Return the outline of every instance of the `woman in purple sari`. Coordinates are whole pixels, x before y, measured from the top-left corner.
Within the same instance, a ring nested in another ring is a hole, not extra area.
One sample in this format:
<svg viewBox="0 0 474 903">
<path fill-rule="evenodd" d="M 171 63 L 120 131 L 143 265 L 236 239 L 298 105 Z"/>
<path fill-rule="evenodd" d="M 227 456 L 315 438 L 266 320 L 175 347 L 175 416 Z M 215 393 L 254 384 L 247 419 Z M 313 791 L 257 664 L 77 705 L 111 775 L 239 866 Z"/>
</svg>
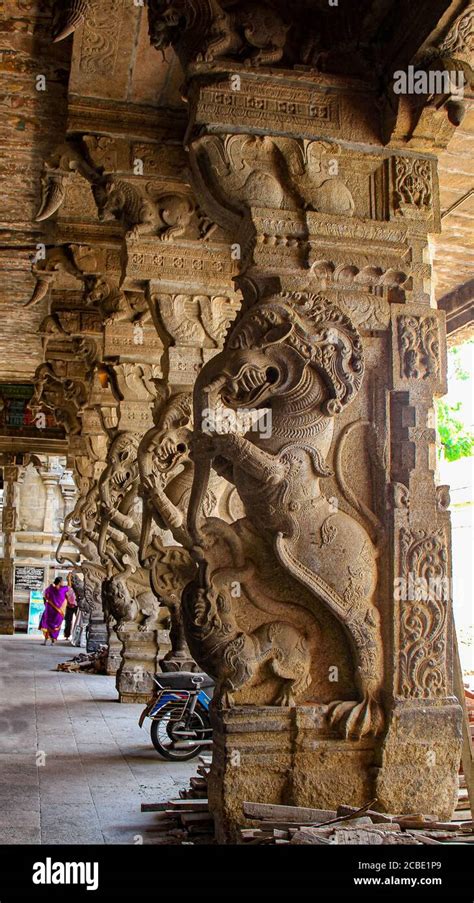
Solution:
<svg viewBox="0 0 474 903">
<path fill-rule="evenodd" d="M 57 577 L 54 581 L 45 591 L 44 595 L 45 605 L 45 609 L 40 621 L 39 626 L 45 637 L 43 645 L 47 645 L 48 637 L 53 645 L 56 641 L 66 612 L 67 602 L 66 597 L 68 590 L 68 586 L 63 584 L 62 577 Z"/>
</svg>

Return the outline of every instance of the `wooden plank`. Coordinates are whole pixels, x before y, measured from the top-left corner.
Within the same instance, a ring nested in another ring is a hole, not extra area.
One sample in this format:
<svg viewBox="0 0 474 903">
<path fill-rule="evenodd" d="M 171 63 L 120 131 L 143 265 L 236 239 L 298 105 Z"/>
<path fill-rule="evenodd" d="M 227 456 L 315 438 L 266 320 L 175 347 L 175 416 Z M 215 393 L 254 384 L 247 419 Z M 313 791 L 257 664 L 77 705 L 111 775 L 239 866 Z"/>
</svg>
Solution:
<svg viewBox="0 0 474 903">
<path fill-rule="evenodd" d="M 209 811 L 208 799 L 198 799 L 180 800 L 174 799 L 176 800 L 169 800 L 167 804 L 169 808 L 178 812 L 190 811 L 201 812 Z"/>
<path fill-rule="evenodd" d="M 471 812 L 474 816 L 474 761 L 473 746 L 464 686 L 457 637 L 455 628 L 453 623 L 454 670 L 454 691 L 462 708 L 462 752 L 461 757 L 463 770 L 465 777 Z"/>
<path fill-rule="evenodd" d="M 348 827 L 338 827 L 335 831 L 337 843 L 347 845 L 365 844 L 376 845 L 404 845 L 408 844 L 415 845 L 420 844 L 419 840 L 407 833 L 382 831 L 375 826 L 372 828 L 366 827 L 354 828 Z"/>
<path fill-rule="evenodd" d="M 411 835 L 416 837 L 422 844 L 431 845 L 440 845 L 441 841 L 434 838 L 429 835 L 424 834 L 420 832 L 415 835 L 414 832 L 406 832 Z"/>
<path fill-rule="evenodd" d="M 190 786 L 194 789 L 198 790 L 202 790 L 207 788 L 207 782 L 204 778 L 200 777 L 190 777 Z"/>
<path fill-rule="evenodd" d="M 168 802 L 162 802 L 158 803 L 141 803 L 141 812 L 160 812 L 166 810 L 168 806 Z"/>
<path fill-rule="evenodd" d="M 397 818 L 395 815 L 378 812 L 372 809 L 365 810 L 365 814 L 371 818 L 374 823 L 393 823 Z M 344 816 L 353 814 L 359 811 L 359 808 L 345 805 L 340 805 L 337 810 L 337 816 Z"/>
<path fill-rule="evenodd" d="M 181 813 L 179 817 L 182 824 L 187 826 L 196 823 L 208 822 L 209 824 L 213 824 L 213 816 L 208 812 L 198 813 L 194 812 L 190 813 L 186 812 L 187 813 Z"/>
<path fill-rule="evenodd" d="M 259 803 L 244 801 L 243 806 L 244 814 L 249 818 L 265 820 L 270 820 L 280 823 L 291 823 L 295 824 L 308 823 L 319 823 L 336 817 L 336 811 L 273 804 Z"/>
</svg>

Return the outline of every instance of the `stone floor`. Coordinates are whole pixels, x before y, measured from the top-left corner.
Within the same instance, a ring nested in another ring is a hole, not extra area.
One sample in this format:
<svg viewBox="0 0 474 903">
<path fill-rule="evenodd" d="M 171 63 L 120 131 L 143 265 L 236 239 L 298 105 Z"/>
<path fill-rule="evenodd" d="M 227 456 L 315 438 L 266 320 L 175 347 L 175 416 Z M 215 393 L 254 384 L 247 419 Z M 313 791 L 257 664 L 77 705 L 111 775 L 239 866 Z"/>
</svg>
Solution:
<svg viewBox="0 0 474 903">
<path fill-rule="evenodd" d="M 158 843 L 160 834 L 152 830 L 157 820 L 153 814 L 141 814 L 141 802 L 155 802 L 178 796 L 196 770 L 197 760 L 173 764 L 160 759 L 151 745 L 148 722 L 141 730 L 137 724 L 142 705 L 118 703 L 113 677 L 54 671 L 58 662 L 65 661 L 78 653 L 65 640 L 52 647 L 42 645 L 42 637 L 12 636 L 0 636 L 0 843 L 97 844 Z"/>
</svg>

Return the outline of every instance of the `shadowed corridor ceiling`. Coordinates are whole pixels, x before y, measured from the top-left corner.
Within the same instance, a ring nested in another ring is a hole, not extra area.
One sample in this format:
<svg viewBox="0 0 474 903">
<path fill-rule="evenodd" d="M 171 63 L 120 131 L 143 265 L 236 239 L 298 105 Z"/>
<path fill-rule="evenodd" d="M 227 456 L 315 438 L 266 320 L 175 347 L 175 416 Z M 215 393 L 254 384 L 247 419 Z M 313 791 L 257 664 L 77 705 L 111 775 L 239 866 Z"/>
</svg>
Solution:
<svg viewBox="0 0 474 903">
<path fill-rule="evenodd" d="M 147 8 L 119 0 L 107 0 L 96 7 L 92 20 L 80 24 L 74 35 L 59 43 L 52 43 L 51 36 L 54 7 L 53 0 L 5 0 L 0 17 L 3 75 L 0 102 L 2 121 L 0 164 L 2 179 L 2 202 L 0 250 L 0 301 L 2 314 L 0 342 L 0 373 L 2 379 L 23 380 L 31 378 L 41 359 L 41 343 L 38 329 L 47 309 L 45 300 L 35 307 L 25 307 L 36 283 L 30 270 L 37 243 L 53 243 L 54 221 L 34 221 L 40 205 L 42 165 L 65 136 L 92 131 L 100 119 L 101 133 L 96 149 L 105 166 L 129 173 L 134 160 L 107 159 L 107 135 L 135 134 L 139 140 L 159 143 L 161 159 L 173 160 L 176 182 L 188 180 L 185 153 L 176 155 L 176 148 L 181 146 L 186 126 L 186 112 L 180 90 L 183 78 L 181 67 L 173 51 L 159 52 L 149 44 Z M 443 233 L 432 240 L 435 294 L 437 300 L 462 292 L 471 300 L 474 200 L 474 108 L 468 98 L 466 115 L 446 150 L 439 156 L 439 169 Z M 61 216 L 61 239 L 68 240 L 68 224 L 78 223 L 79 209 L 84 212 L 84 185 L 78 183 L 71 192 Z M 375 34 L 392 4 L 388 2 L 364 3 L 365 21 Z M 92 196 L 88 199 L 91 222 L 98 219 Z M 111 242 L 119 229 L 107 224 Z M 45 77 L 45 91 L 37 80 Z M 449 4 L 439 2 L 440 11 Z"/>
</svg>

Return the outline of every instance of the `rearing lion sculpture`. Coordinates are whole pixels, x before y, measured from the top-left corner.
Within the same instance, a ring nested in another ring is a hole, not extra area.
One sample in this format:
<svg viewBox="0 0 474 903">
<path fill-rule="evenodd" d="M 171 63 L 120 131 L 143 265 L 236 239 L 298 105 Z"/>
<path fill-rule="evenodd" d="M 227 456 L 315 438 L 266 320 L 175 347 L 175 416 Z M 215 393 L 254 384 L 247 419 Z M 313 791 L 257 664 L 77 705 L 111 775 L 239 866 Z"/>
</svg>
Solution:
<svg viewBox="0 0 474 903">
<path fill-rule="evenodd" d="M 182 599 L 188 644 L 196 660 L 217 678 L 217 696 L 228 705 L 237 692 L 242 703 L 255 701 L 250 689 L 273 673 L 280 681 L 272 702 L 291 705 L 299 698 L 308 698 L 309 673 L 317 671 L 318 621 L 330 614 L 340 623 L 352 649 L 354 670 L 352 686 L 359 698 L 331 699 L 326 707 L 329 724 L 351 739 L 376 734 L 384 727 L 380 696 L 382 677 L 382 645 L 375 596 L 377 580 L 377 549 L 364 525 L 337 507 L 322 493 L 320 481 L 332 474 L 325 461 L 332 443 L 334 419 L 357 395 L 365 371 L 361 340 L 353 325 L 337 306 L 321 296 L 307 293 L 286 293 L 261 301 L 244 313 L 227 338 L 225 350 L 206 365 L 197 379 L 194 398 L 194 445 L 195 473 L 187 527 L 195 542 L 195 555 L 201 562 L 199 580 L 189 585 Z M 217 518 L 202 518 L 201 506 L 212 467 L 235 485 L 247 515 L 230 526 Z M 253 428 L 245 434 L 219 431 L 218 416 L 221 405 L 236 411 L 271 409 L 272 434 Z M 214 412 L 216 428 L 209 430 L 209 411 Z"/>
</svg>

